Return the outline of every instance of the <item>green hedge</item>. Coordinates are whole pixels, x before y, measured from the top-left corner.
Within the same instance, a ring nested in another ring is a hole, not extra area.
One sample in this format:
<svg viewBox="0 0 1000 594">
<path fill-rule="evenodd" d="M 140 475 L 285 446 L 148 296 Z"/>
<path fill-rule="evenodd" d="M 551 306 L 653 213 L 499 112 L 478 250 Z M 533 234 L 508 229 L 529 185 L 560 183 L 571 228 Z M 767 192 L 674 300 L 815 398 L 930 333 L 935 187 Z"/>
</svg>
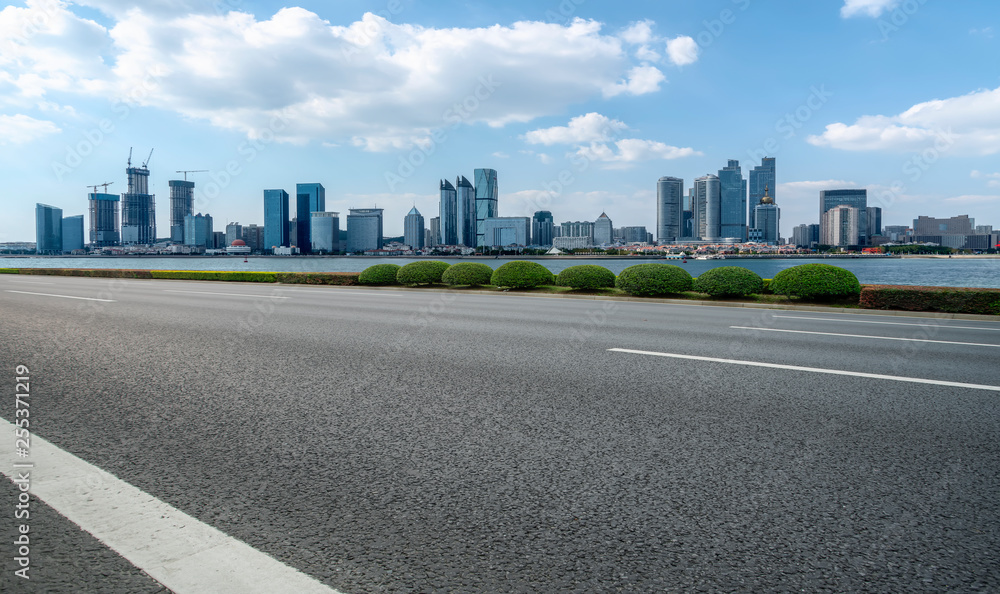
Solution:
<svg viewBox="0 0 1000 594">
<path fill-rule="evenodd" d="M 90 277 L 101 278 L 131 278 L 148 279 L 153 278 L 149 270 L 98 269 L 69 269 L 47 268 L 33 268 L 31 269 L 19 269 L 19 274 L 54 276 Z"/>
<path fill-rule="evenodd" d="M 277 273 L 277 282 L 288 284 L 332 285 L 341 286 L 351 286 L 359 284 L 359 273 Z"/>
<path fill-rule="evenodd" d="M 693 287 L 694 291 L 708 294 L 713 297 L 740 297 L 762 293 L 764 286 L 763 279 L 751 270 L 736 266 L 726 266 L 711 269 L 703 273 L 693 281 Z"/>
<path fill-rule="evenodd" d="M 451 266 L 442 274 L 442 282 L 451 286 L 477 286 L 490 284 L 493 271 L 491 267 L 485 264 L 476 262 L 462 262 Z"/>
<path fill-rule="evenodd" d="M 270 272 L 191 271 L 153 270 L 150 278 L 161 279 L 200 280 L 223 281 L 246 282 L 256 282 L 273 283 L 277 281 L 276 273 Z"/>
<path fill-rule="evenodd" d="M 674 265 L 654 263 L 633 265 L 624 270 L 617 276 L 616 287 L 632 295 L 639 296 L 651 296 L 675 294 L 691 290 L 693 282 L 690 274 L 682 268 Z"/>
<path fill-rule="evenodd" d="M 19 269 L 4 268 L 0 268 L 0 274 L 19 274 Z"/>
<path fill-rule="evenodd" d="M 591 290 L 614 287 L 616 278 L 613 272 L 599 265 L 579 265 L 569 267 L 560 272 L 556 279 L 556 284 L 561 286 L 570 287 L 574 289 Z"/>
<path fill-rule="evenodd" d="M 791 267 L 776 274 L 770 285 L 770 289 L 774 294 L 793 296 L 811 300 L 826 301 L 852 298 L 857 299 L 861 290 L 860 283 L 854 274 L 845 269 L 826 264 L 808 264 Z"/>
<path fill-rule="evenodd" d="M 407 285 L 430 284 L 440 283 L 444 272 L 449 268 L 450 264 L 439 261 L 419 261 L 409 263 L 405 265 L 397 271 L 396 280 L 401 284 Z"/>
<path fill-rule="evenodd" d="M 402 267 L 395 264 L 378 264 L 369 267 L 360 273 L 359 278 L 359 283 L 363 285 L 394 285 L 398 284 L 396 277 L 397 273 Z"/>
<path fill-rule="evenodd" d="M 1000 315 L 1000 289 L 961 288 L 889 285 L 867 285 L 862 288 L 860 296 L 861 308 L 888 310 L 918 311 Z"/>
<path fill-rule="evenodd" d="M 532 288 L 544 285 L 550 285 L 555 281 L 552 273 L 542 265 L 535 262 L 525 261 L 513 261 L 502 265 L 495 270 L 491 277 L 491 284 L 498 287 L 515 288 Z"/>
</svg>

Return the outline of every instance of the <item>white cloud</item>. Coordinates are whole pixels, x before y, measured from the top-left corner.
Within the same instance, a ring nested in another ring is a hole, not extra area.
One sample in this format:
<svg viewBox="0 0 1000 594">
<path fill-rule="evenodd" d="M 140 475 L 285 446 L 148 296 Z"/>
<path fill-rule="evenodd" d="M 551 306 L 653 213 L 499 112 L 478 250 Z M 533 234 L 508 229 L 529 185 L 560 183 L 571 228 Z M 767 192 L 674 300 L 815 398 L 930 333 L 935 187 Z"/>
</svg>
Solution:
<svg viewBox="0 0 1000 594">
<path fill-rule="evenodd" d="M 621 38 L 626 42 L 631 44 L 638 45 L 647 44 L 654 39 L 652 32 L 653 21 L 649 20 L 644 20 L 632 24 L 621 34 Z"/>
<path fill-rule="evenodd" d="M 1000 205 L 1000 195 L 962 195 L 953 197 L 947 198 L 943 202 L 953 205 L 978 204 L 993 204 Z"/>
<path fill-rule="evenodd" d="M 13 116 L 5 115 L 0 115 L 0 144 L 23 144 L 48 135 L 61 132 L 60 128 L 51 121 L 38 120 L 23 114 L 18 114 Z"/>
<path fill-rule="evenodd" d="M 506 159 L 510 158 L 510 155 L 506 153 L 498 151 L 498 152 L 491 153 L 493 154 L 491 155 L 497 158 Z"/>
<path fill-rule="evenodd" d="M 575 154 L 590 161 L 603 162 L 608 169 L 618 169 L 627 168 L 638 162 L 653 160 L 670 160 L 703 154 L 689 147 L 685 148 L 673 146 L 661 142 L 634 138 L 618 140 L 611 145 L 603 143 L 593 143 L 588 146 L 579 146 Z"/>
<path fill-rule="evenodd" d="M 680 36 L 667 41 L 667 52 L 670 59 L 675 65 L 682 66 L 694 63 L 698 60 L 699 54 L 699 47 L 693 38 L 686 36 Z"/>
<path fill-rule="evenodd" d="M 620 131 L 626 130 L 628 126 L 623 122 L 611 119 L 599 113 L 593 112 L 572 118 L 567 126 L 559 126 L 531 131 L 525 134 L 525 140 L 531 144 L 551 145 L 556 144 L 572 144 L 607 141 L 617 136 Z"/>
<path fill-rule="evenodd" d="M 658 91 L 660 83 L 666 80 L 662 72 L 654 66 L 646 65 L 631 68 L 625 80 L 605 86 L 603 91 L 604 97 L 612 97 L 624 93 L 635 95 L 640 95 Z"/>
<path fill-rule="evenodd" d="M 846 150 L 865 151 L 869 150 L 916 151 L 934 147 L 941 153 L 952 151 L 985 155 L 1000 153 L 1000 87 L 992 90 L 981 90 L 957 97 L 920 103 L 896 116 L 863 116 L 853 124 L 836 123 L 826 126 L 825 133 L 808 137 L 810 144 Z"/>
<path fill-rule="evenodd" d="M 866 16 L 874 18 L 879 17 L 882 13 L 894 8 L 899 4 L 901 0 L 845 0 L 845 3 L 840 12 L 843 18 L 849 18 L 855 16 Z"/>
</svg>

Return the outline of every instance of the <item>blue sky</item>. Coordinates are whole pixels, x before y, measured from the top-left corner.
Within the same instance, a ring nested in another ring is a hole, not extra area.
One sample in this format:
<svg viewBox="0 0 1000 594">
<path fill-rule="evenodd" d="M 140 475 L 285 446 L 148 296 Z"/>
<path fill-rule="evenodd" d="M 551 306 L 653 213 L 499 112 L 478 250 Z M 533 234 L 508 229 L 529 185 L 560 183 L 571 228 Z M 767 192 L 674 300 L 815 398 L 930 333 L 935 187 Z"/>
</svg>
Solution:
<svg viewBox="0 0 1000 594">
<path fill-rule="evenodd" d="M 428 219 L 437 214 L 438 179 L 472 175 L 477 166 L 498 169 L 501 216 L 529 216 L 537 209 L 551 210 L 556 220 L 594 220 L 604 210 L 617 225 L 655 225 L 655 179 L 667 174 L 691 181 L 738 158 L 746 174 L 764 155 L 776 157 L 783 237 L 797 224 L 818 222 L 819 190 L 867 186 L 870 205 L 882 206 L 884 224 L 908 224 L 919 215 L 944 217 L 966 214 L 1000 228 L 1000 6 L 995 0 L 848 0 L 558 1 L 497 3 L 412 0 L 277 3 L 247 0 L 152 0 L 139 6 L 122 0 L 35 0 L 6 4 L 0 13 L 0 200 L 0 241 L 34 241 L 34 203 L 63 207 L 64 215 L 86 214 L 87 185 L 114 181 L 108 192 L 124 192 L 126 158 L 134 146 L 133 162 L 149 160 L 160 237 L 167 235 L 168 180 L 182 178 L 175 170 L 207 169 L 188 178 L 196 182 L 196 211 L 212 214 L 220 231 L 226 221 L 263 224 L 262 190 L 318 181 L 327 188 L 327 210 L 384 207 L 386 235 L 401 234 L 403 217 L 414 204 Z"/>
</svg>

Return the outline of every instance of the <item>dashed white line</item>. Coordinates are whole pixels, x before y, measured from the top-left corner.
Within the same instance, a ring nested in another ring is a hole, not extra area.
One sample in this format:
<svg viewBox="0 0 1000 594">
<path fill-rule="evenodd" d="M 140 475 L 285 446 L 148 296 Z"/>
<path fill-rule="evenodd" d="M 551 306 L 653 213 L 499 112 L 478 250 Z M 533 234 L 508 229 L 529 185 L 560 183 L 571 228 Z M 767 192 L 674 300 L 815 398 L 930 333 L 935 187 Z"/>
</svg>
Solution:
<svg viewBox="0 0 1000 594">
<path fill-rule="evenodd" d="M 928 318 L 928 323 L 916 323 L 894 322 L 848 319 L 834 319 L 796 316 L 776 315 L 773 318 L 815 321 L 835 322 L 846 323 L 908 326 L 920 328 L 929 327 L 948 329 L 973 330 L 994 331 L 1000 331 L 1000 327 L 974 327 L 956 326 L 934 323 L 943 319 L 938 318 Z"/>
<path fill-rule="evenodd" d="M 10 290 L 6 290 L 6 292 L 13 293 L 31 295 L 52 297 L 92 301 L 114 303 L 116 300 L 107 299 L 91 298 L 84 297 L 41 293 Z"/>
<path fill-rule="evenodd" d="M 1000 348 L 1000 344 L 976 343 L 910 338 L 889 337 L 865 335 L 859 335 L 810 331 L 752 327 L 736 326 L 730 326 L 731 329 L 739 329 L 766 332 L 774 332 L 817 335 L 882 340 L 914 342 L 957 345 L 983 347 Z"/>
<path fill-rule="evenodd" d="M 887 375 L 841 370 L 796 366 L 752 361 L 727 359 L 670 353 L 656 352 L 617 348 L 612 348 L 607 351 L 643 355 L 728 364 L 816 373 L 856 377 L 912 383 L 993 391 L 1000 392 L 1000 386 L 973 384 L 929 379 Z"/>
</svg>

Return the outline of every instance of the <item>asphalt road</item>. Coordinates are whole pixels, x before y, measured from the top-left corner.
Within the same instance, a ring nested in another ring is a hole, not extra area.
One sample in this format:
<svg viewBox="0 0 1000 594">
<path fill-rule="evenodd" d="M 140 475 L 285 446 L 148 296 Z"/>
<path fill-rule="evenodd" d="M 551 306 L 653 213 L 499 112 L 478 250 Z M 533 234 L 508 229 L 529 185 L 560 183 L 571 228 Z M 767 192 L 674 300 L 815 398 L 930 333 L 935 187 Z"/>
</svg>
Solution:
<svg viewBox="0 0 1000 594">
<path fill-rule="evenodd" d="M 939 382 L 1000 386 L 1000 323 L 992 322 L 498 295 L 221 283 L 0 276 L 0 365 L 11 393 L 16 363 L 31 367 L 34 433 L 208 524 L 343 592 L 422 591 L 541 592 L 564 591 L 1000 591 L 1000 391 L 945 385 Z M 75 591 L 104 591 L 124 560 L 77 544 L 82 537 L 65 525 L 49 537 L 52 559 L 78 558 L 81 569 L 33 589 L 77 580 Z M 929 380 L 925 383 L 621 352 L 609 348 Z M 2 512 L 3 535 L 13 534 L 12 513 Z M 14 420 L 12 398 L 5 398 L 0 417 Z M 0 546 L 9 578 L 12 557 Z"/>
</svg>

